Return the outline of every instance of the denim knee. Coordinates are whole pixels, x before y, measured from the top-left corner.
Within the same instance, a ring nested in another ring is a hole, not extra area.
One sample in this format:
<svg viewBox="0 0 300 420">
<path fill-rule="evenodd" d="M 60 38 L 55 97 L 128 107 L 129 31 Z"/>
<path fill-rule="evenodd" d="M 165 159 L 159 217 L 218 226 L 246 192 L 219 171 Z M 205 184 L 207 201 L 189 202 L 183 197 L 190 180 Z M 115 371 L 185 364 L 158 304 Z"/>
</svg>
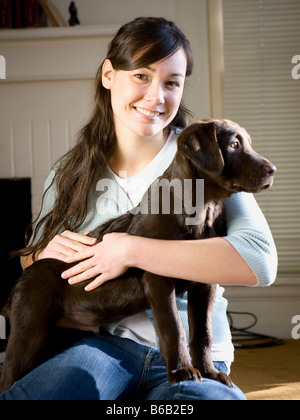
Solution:
<svg viewBox="0 0 300 420">
<path fill-rule="evenodd" d="M 208 379 L 205 379 L 201 382 L 197 382 L 187 381 L 176 384 L 172 386 L 165 384 L 160 387 L 158 387 L 149 394 L 147 399 L 154 400 L 165 400 L 169 401 L 184 400 L 246 400 L 246 398 L 242 391 L 234 385 L 232 389 L 216 381 Z"/>
<path fill-rule="evenodd" d="M 168 394 L 173 397 L 172 400 L 246 400 L 245 396 L 240 389 L 235 386 L 232 389 L 218 382 L 204 378 L 203 382 L 183 382 L 170 387 Z"/>
</svg>

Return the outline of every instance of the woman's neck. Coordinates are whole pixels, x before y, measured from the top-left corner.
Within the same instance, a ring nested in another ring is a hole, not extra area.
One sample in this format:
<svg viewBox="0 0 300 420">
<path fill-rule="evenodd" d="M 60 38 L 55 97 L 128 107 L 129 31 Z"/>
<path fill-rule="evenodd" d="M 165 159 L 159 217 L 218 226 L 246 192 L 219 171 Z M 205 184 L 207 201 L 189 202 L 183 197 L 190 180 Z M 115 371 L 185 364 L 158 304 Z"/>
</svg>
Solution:
<svg viewBox="0 0 300 420">
<path fill-rule="evenodd" d="M 147 167 L 162 149 L 164 146 L 168 137 L 168 132 L 166 131 L 165 135 L 163 132 L 153 137 L 121 136 L 117 136 L 117 140 L 111 157 L 109 161 L 109 166 L 114 173 L 119 176 L 121 172 L 127 173 L 125 177 L 123 173 L 121 178 L 128 178 L 137 174 Z"/>
</svg>

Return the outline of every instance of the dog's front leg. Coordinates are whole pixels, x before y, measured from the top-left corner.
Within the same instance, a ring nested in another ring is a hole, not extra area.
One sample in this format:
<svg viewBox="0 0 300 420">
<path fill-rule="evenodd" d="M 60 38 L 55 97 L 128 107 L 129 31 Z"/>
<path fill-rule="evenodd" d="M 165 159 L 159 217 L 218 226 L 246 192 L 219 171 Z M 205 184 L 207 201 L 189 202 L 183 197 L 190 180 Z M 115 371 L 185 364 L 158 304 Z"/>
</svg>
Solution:
<svg viewBox="0 0 300 420">
<path fill-rule="evenodd" d="M 232 388 L 232 383 L 229 377 L 223 373 L 217 372 L 212 361 L 212 349 L 213 337 L 212 324 L 213 310 L 216 293 L 216 286 L 197 283 L 188 291 L 188 310 L 189 320 L 190 342 L 190 349 L 193 365 L 200 370 L 203 377 L 216 380 Z"/>
<path fill-rule="evenodd" d="M 160 343 L 160 350 L 165 361 L 170 384 L 188 380 L 199 381 L 202 379 L 199 371 L 192 366 L 187 348 L 186 335 L 184 330 L 177 310 L 175 288 L 174 280 L 148 273 L 145 273 L 143 280 L 147 297 L 150 303 Z"/>
</svg>

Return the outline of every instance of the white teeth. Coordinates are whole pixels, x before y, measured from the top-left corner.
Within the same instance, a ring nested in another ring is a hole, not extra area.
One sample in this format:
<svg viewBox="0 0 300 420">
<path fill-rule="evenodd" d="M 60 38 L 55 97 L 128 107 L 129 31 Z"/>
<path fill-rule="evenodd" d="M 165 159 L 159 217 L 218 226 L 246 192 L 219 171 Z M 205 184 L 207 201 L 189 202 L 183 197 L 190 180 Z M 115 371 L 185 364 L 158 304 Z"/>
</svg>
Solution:
<svg viewBox="0 0 300 420">
<path fill-rule="evenodd" d="M 157 117 L 161 114 L 158 112 L 151 112 L 140 108 L 136 108 L 137 111 L 142 114 L 149 117 Z"/>
</svg>

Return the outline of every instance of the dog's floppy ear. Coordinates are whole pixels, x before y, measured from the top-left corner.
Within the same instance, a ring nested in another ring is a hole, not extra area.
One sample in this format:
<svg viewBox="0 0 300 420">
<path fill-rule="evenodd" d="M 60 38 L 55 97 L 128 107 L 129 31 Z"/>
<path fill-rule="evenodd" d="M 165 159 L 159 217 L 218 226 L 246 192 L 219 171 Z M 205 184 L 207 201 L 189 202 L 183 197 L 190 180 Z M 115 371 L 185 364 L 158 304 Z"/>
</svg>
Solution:
<svg viewBox="0 0 300 420">
<path fill-rule="evenodd" d="M 224 169 L 224 161 L 218 142 L 217 136 L 218 124 L 215 122 L 199 122 L 193 124 L 184 130 L 183 131 L 178 139 L 178 150 L 190 160 L 194 163 L 193 164 L 212 177 L 215 178 L 221 175 Z"/>
</svg>

